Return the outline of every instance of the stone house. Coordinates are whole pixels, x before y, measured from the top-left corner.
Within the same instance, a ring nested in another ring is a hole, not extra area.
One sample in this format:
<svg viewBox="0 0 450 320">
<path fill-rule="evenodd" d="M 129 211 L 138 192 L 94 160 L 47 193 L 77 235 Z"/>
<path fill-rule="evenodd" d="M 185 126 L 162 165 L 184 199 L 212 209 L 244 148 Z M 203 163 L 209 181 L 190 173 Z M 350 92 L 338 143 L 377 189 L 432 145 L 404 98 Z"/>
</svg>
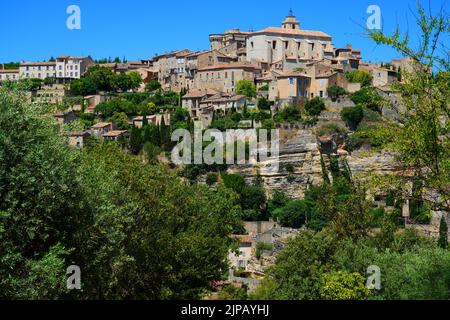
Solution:
<svg viewBox="0 0 450 320">
<path fill-rule="evenodd" d="M 319 31 L 304 30 L 300 28 L 300 23 L 291 11 L 282 24 L 282 28 L 273 27 L 269 27 L 260 31 L 251 33 L 247 38 L 247 61 L 263 61 L 269 63 L 276 61 L 283 60 L 287 58 L 299 61 L 312 60 L 321 60 L 328 56 L 332 56 L 333 45 L 331 36 L 323 32 Z"/>
<path fill-rule="evenodd" d="M 83 148 L 86 143 L 87 140 L 90 135 L 88 132 L 76 131 L 71 131 L 73 132 L 68 132 L 65 136 L 66 140 L 70 146 L 76 147 L 79 148 Z"/>
<path fill-rule="evenodd" d="M 237 82 L 241 80 L 248 80 L 254 83 L 256 78 L 260 76 L 261 72 L 261 68 L 253 64 L 237 62 L 230 63 L 207 67 L 198 70 L 194 80 L 195 82 L 195 88 L 202 89 L 212 89 L 220 92 L 229 93 L 234 93 Z"/>
</svg>

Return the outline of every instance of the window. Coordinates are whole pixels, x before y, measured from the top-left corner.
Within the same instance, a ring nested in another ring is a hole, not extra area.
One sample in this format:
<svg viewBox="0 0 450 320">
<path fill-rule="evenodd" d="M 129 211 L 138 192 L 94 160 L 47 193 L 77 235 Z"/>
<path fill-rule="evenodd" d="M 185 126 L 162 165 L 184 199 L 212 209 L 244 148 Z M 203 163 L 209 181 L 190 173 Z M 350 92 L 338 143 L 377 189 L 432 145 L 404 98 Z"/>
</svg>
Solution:
<svg viewBox="0 0 450 320">
<path fill-rule="evenodd" d="M 323 96 L 324 92 L 322 91 L 320 91 L 320 97 L 323 98 Z"/>
<path fill-rule="evenodd" d="M 276 47 L 277 44 L 275 39 L 272 43 L 272 47 L 275 51 Z"/>
<path fill-rule="evenodd" d="M 287 41 L 284 42 L 285 46 L 285 49 L 288 49 L 289 45 L 289 42 Z"/>
<path fill-rule="evenodd" d="M 289 84 L 289 85 L 293 85 L 294 83 L 294 79 L 292 78 L 288 78 Z"/>
<path fill-rule="evenodd" d="M 254 42 L 253 41 L 250 43 L 251 45 L 252 50 L 254 47 Z"/>
<path fill-rule="evenodd" d="M 226 71 L 225 73 L 225 79 L 229 78 L 228 77 L 228 73 Z"/>
<path fill-rule="evenodd" d="M 59 69 L 60 70 L 62 70 L 62 66 L 60 64 Z"/>
</svg>

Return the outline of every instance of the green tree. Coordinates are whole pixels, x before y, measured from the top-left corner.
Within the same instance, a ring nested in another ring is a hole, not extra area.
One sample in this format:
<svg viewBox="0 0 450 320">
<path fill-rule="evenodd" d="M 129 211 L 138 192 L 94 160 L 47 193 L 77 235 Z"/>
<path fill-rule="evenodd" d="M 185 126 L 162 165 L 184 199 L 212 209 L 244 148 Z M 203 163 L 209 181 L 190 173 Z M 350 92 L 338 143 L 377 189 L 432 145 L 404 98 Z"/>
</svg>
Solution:
<svg viewBox="0 0 450 320">
<path fill-rule="evenodd" d="M 448 248 L 448 228 L 445 217 L 443 216 L 440 221 L 439 233 L 438 246 L 445 249 Z"/>
<path fill-rule="evenodd" d="M 76 178 L 79 153 L 71 150 L 59 134 L 59 128 L 51 117 L 45 115 L 46 109 L 38 104 L 32 105 L 26 102 L 26 97 L 15 89 L 0 87 L 0 246 L 0 299 L 51 299 L 63 297 L 67 294 L 64 284 L 65 270 L 71 260 L 84 261 L 79 252 L 73 250 L 81 246 L 90 218 L 83 196 L 82 188 Z"/>
<path fill-rule="evenodd" d="M 127 130 L 129 126 L 128 119 L 127 115 L 125 113 L 121 112 L 114 112 L 113 116 L 110 119 L 110 121 L 114 122 L 118 129 L 119 128 L 121 130 Z"/>
<path fill-rule="evenodd" d="M 257 93 L 256 86 L 252 81 L 246 80 L 239 80 L 236 85 L 236 93 L 242 95 L 246 96 L 249 100 L 255 98 Z"/>
<path fill-rule="evenodd" d="M 370 296 L 370 291 L 365 284 L 366 280 L 361 274 L 357 273 L 350 273 L 343 271 L 336 272 L 325 273 L 323 276 L 323 282 L 324 284 L 321 290 L 322 299 L 329 300 L 367 300 Z"/>
<path fill-rule="evenodd" d="M 442 10 L 438 13 L 428 12 L 418 3 L 417 24 L 421 26 L 420 38 L 424 39 L 416 49 L 411 46 L 408 34 L 402 36 L 399 29 L 393 34 L 389 36 L 380 31 L 370 33 L 371 38 L 379 45 L 386 45 L 396 50 L 411 60 L 412 73 L 405 69 L 402 73 L 403 82 L 394 84 L 393 87 L 401 96 L 405 111 L 399 113 L 402 115 L 401 126 L 395 140 L 394 148 L 405 167 L 414 168 L 415 174 L 421 181 L 424 188 L 434 190 L 442 196 L 442 200 L 438 205 L 448 209 L 450 204 L 448 190 L 450 178 L 450 144 L 448 107 L 450 100 L 450 66 L 449 62 L 450 56 L 448 50 L 439 50 L 440 46 L 445 47 L 446 40 L 450 32 L 450 20 L 448 14 Z"/>
<path fill-rule="evenodd" d="M 341 97 L 342 96 L 346 94 L 345 89 L 339 86 L 333 85 L 334 86 L 330 86 L 327 91 L 328 92 L 328 96 L 334 101 Z"/>
<path fill-rule="evenodd" d="M 361 122 L 363 120 L 364 116 L 363 108 L 360 106 L 357 106 L 353 107 L 344 107 L 342 111 L 341 112 L 341 117 L 343 121 L 344 121 L 351 130 L 356 130 Z"/>
<path fill-rule="evenodd" d="M 312 116 L 316 116 L 320 115 L 320 113 L 326 109 L 324 101 L 319 97 L 315 97 L 311 99 L 306 101 L 304 106 L 307 113 Z"/>
<path fill-rule="evenodd" d="M 364 70 L 355 70 L 346 73 L 346 77 L 350 82 L 355 83 L 360 83 L 362 87 L 366 87 L 371 85 L 373 77 L 372 76 L 368 71 Z"/>
<path fill-rule="evenodd" d="M 131 71 L 133 72 L 129 72 L 128 75 L 130 83 L 130 89 L 133 90 L 133 91 L 138 89 L 141 85 L 143 81 L 140 73 L 135 71 Z"/>
<path fill-rule="evenodd" d="M 161 89 L 161 84 L 156 80 L 152 80 L 148 82 L 145 87 L 146 92 L 152 93 L 153 92 L 157 90 Z"/>
</svg>

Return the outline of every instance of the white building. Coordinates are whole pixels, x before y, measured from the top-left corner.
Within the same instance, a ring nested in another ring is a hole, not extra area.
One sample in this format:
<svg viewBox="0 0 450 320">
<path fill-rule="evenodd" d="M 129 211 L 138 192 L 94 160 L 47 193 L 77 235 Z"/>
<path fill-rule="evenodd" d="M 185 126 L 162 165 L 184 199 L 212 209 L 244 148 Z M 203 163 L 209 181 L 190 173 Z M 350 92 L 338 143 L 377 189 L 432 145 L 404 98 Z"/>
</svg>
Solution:
<svg viewBox="0 0 450 320">
<path fill-rule="evenodd" d="M 14 80 L 18 80 L 19 78 L 19 70 L 17 69 L 0 69 L 0 81 Z"/>
<path fill-rule="evenodd" d="M 86 72 L 89 66 L 94 63 L 89 57 L 79 57 L 65 56 L 61 56 L 57 58 L 56 65 L 56 77 L 59 82 L 64 82 L 69 81 L 75 79 L 80 79 Z"/>
<path fill-rule="evenodd" d="M 19 67 L 19 79 L 35 78 L 43 80 L 47 78 L 56 78 L 56 62 L 22 62 Z"/>
<path fill-rule="evenodd" d="M 271 27 L 255 32 L 248 36 L 247 41 L 247 61 L 260 61 L 268 63 L 272 63 L 277 61 L 294 60 L 298 61 L 319 60 L 326 58 L 332 58 L 334 54 L 331 36 L 320 31 L 302 30 L 300 27 L 300 23 L 292 13 L 292 10 L 283 22 L 281 28 Z"/>
<path fill-rule="evenodd" d="M 88 66 L 94 63 L 90 58 L 86 57 L 59 56 L 56 61 L 44 62 L 21 62 L 19 69 L 19 78 L 23 79 L 30 78 L 36 78 L 40 79 L 53 78 L 57 80 L 57 82 L 62 83 L 75 79 L 80 79 L 83 74 L 87 71 Z"/>
</svg>

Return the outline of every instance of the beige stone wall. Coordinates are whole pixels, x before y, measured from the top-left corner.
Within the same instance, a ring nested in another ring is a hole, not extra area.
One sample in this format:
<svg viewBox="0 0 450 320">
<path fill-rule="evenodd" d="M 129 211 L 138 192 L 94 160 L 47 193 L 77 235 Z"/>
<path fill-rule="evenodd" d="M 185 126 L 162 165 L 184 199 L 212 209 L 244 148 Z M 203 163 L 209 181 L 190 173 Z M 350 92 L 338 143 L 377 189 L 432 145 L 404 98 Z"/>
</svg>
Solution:
<svg viewBox="0 0 450 320">
<path fill-rule="evenodd" d="M 213 89 L 222 92 L 230 93 L 234 93 L 237 82 L 241 80 L 245 80 L 254 81 L 255 77 L 255 73 L 241 68 L 235 69 L 226 69 L 204 70 L 199 70 L 195 76 L 195 87 L 203 89 Z"/>
</svg>

